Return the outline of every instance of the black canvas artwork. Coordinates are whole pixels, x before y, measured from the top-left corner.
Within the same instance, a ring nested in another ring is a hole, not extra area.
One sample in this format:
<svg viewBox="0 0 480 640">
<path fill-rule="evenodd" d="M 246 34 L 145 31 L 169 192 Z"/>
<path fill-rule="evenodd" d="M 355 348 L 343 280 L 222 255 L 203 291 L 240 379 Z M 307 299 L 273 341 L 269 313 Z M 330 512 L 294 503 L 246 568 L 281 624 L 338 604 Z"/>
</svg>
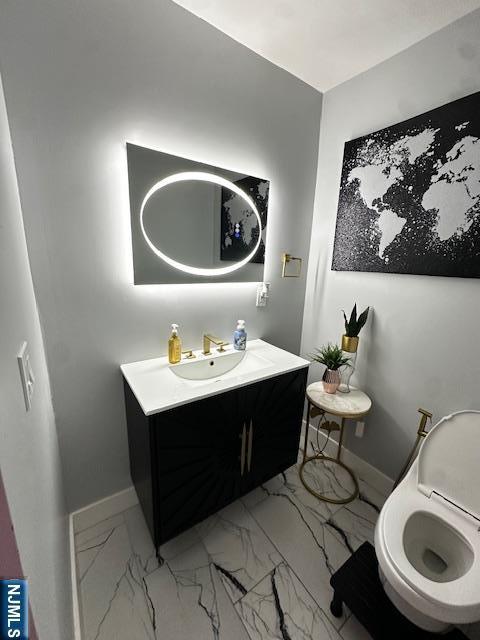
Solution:
<svg viewBox="0 0 480 640">
<path fill-rule="evenodd" d="M 252 251 L 257 243 L 259 230 L 256 216 L 246 203 L 245 200 L 228 189 L 222 188 L 221 205 L 221 239 L 220 256 L 221 260 L 234 262 L 242 259 Z M 234 182 L 241 189 L 252 199 L 256 206 L 262 222 L 262 236 L 259 248 L 250 262 L 263 264 L 265 260 L 265 239 L 267 217 L 269 186 L 269 181 L 249 176 Z"/>
<path fill-rule="evenodd" d="M 332 269 L 337 270 L 382 272 L 465 277 L 480 277 L 480 91 L 403 122 L 346 143 L 344 151 Z"/>
</svg>

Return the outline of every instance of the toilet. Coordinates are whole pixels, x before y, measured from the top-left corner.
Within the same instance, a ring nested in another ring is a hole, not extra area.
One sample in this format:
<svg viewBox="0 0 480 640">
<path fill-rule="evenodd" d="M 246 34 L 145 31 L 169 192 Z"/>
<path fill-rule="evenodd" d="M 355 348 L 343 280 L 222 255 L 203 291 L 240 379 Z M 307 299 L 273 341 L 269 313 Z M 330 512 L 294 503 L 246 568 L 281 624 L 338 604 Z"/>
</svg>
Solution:
<svg viewBox="0 0 480 640">
<path fill-rule="evenodd" d="M 377 522 L 375 532 L 375 549 L 379 564 L 380 576 L 387 594 L 395 606 L 416 625 L 431 632 L 443 633 L 452 625 L 465 624 L 480 620 L 480 411 L 460 411 L 444 418 L 433 427 L 425 438 L 418 455 L 405 477 L 385 502 Z"/>
</svg>

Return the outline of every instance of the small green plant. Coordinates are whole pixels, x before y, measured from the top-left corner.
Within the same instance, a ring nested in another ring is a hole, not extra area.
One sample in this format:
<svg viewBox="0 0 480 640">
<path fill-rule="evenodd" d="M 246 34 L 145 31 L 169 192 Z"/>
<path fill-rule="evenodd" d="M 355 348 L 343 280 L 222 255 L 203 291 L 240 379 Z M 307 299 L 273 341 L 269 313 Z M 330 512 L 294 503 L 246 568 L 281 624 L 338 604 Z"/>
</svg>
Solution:
<svg viewBox="0 0 480 640">
<path fill-rule="evenodd" d="M 367 320 L 369 311 L 369 306 L 357 317 L 357 307 L 355 302 L 355 304 L 350 315 L 350 319 L 348 321 L 344 310 L 343 312 L 345 323 L 345 335 L 348 337 L 358 337 L 361 330 L 365 324 Z"/>
<path fill-rule="evenodd" d="M 344 365 L 348 365 L 350 358 L 345 356 L 339 346 L 329 343 L 318 349 L 316 349 L 316 353 L 311 355 L 312 360 L 321 363 L 331 370 L 337 370 Z"/>
</svg>

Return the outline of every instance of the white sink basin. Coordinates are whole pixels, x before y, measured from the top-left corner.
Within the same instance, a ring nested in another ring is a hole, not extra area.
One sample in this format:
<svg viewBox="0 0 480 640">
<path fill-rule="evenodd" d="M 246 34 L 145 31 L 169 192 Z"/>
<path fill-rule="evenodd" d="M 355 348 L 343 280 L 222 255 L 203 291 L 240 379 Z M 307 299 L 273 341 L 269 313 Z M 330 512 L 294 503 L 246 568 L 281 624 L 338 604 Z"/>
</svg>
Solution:
<svg viewBox="0 0 480 640">
<path fill-rule="evenodd" d="M 230 347 L 231 350 L 221 353 L 214 353 L 206 357 L 202 352 L 195 352 L 196 359 L 186 359 L 177 364 L 169 365 L 170 370 L 178 377 L 193 381 L 208 380 L 212 378 L 222 378 L 231 371 L 235 369 L 235 375 L 260 370 L 271 365 L 271 361 L 255 353 L 247 351 L 238 351 L 234 350 Z"/>
<path fill-rule="evenodd" d="M 227 352 L 204 356 L 201 351 L 195 351 L 196 359 L 185 359 L 175 365 L 169 365 L 166 356 L 122 365 L 121 369 L 126 380 L 146 415 L 152 415 L 191 402 L 263 380 L 308 366 L 308 361 L 258 339 L 248 341 L 246 352 L 236 352 L 230 344 Z"/>
</svg>

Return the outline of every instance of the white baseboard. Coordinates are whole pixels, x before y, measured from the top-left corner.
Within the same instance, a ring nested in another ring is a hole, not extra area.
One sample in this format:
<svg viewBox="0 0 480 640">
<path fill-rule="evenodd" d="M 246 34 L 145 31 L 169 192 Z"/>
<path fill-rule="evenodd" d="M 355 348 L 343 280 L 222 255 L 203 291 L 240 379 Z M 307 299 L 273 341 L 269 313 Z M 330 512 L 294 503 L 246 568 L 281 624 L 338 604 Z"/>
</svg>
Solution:
<svg viewBox="0 0 480 640">
<path fill-rule="evenodd" d="M 342 446 L 342 460 L 364 480 L 375 488 L 384 495 L 388 495 L 393 490 L 394 481 L 376 468 L 346 448 Z M 320 444 L 325 444 L 325 440 L 328 440 L 326 447 L 325 453 L 330 456 L 335 457 L 338 445 L 336 441 L 328 436 L 325 432 L 317 429 L 314 425 L 310 424 L 310 432 L 315 443 L 318 432 Z M 303 430 L 306 426 L 306 422 L 303 419 Z M 301 445 L 303 448 L 303 439 Z"/>
<path fill-rule="evenodd" d="M 124 490 L 93 503 L 76 511 L 71 514 L 71 518 L 73 522 L 73 532 L 77 533 L 86 529 L 102 521 L 138 504 L 138 498 L 135 489 L 131 486 Z"/>
<path fill-rule="evenodd" d="M 113 495 L 98 501 L 74 512 L 69 515 L 69 534 L 71 579 L 73 614 L 74 640 L 82 640 L 80 607 L 81 605 L 79 598 L 77 576 L 75 550 L 75 534 L 88 528 L 129 508 L 138 504 L 138 498 L 133 485 L 124 490 Z"/>
<path fill-rule="evenodd" d="M 72 596 L 73 618 L 73 622 L 74 640 L 82 640 L 81 632 L 80 611 L 80 604 L 78 590 L 77 576 L 76 563 L 75 550 L 74 527 L 72 514 L 70 514 L 68 519 L 69 521 L 69 537 L 70 559 L 71 580 Z"/>
</svg>

